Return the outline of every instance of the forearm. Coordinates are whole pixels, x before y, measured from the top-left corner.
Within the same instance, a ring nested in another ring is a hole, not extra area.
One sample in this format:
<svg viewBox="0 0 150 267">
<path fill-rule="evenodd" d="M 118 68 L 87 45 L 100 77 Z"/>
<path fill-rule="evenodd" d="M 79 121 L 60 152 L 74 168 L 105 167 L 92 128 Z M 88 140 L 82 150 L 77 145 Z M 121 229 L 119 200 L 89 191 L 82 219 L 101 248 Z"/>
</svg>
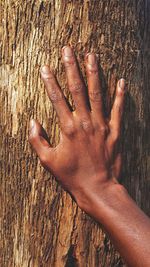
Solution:
<svg viewBox="0 0 150 267">
<path fill-rule="evenodd" d="M 104 228 L 108 233 L 116 247 L 129 266 L 138 267 L 150 267 L 150 221 L 148 217 L 138 208 L 136 204 L 131 198 L 128 194 L 126 190 L 120 184 L 116 184 L 100 191 L 99 195 L 96 189 L 94 193 L 89 192 L 88 197 L 82 206 L 81 203 L 81 208 L 85 210 L 89 214 L 102 224 Z"/>
</svg>

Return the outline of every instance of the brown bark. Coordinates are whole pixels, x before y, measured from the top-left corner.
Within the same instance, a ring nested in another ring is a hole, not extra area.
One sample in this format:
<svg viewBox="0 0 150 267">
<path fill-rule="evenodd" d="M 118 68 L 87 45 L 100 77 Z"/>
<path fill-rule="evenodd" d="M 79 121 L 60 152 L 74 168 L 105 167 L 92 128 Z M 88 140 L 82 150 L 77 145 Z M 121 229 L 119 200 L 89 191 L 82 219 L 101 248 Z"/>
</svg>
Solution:
<svg viewBox="0 0 150 267">
<path fill-rule="evenodd" d="M 148 175 L 148 168 L 150 164 L 150 158 L 148 154 L 148 141 L 149 131 L 148 126 L 149 104 L 149 81 L 150 71 L 148 67 L 149 55 L 149 26 L 150 2 L 146 0 L 81 1 L 57 0 L 44 1 L 38 0 L 1 0 L 1 24 L 0 28 L 1 44 L 1 63 L 0 68 L 1 78 L 0 101 L 0 164 L 1 186 L 1 230 L 2 235 L 1 242 L 1 267 L 61 267 L 65 266 L 94 267 L 124 266 L 123 262 L 111 244 L 108 238 L 98 225 L 90 218 L 78 209 L 70 197 L 40 165 L 28 142 L 28 126 L 30 118 L 37 118 L 45 127 L 53 144 L 56 145 L 59 139 L 59 130 L 55 112 L 45 93 L 43 84 L 40 79 L 39 70 L 43 63 L 48 63 L 55 69 L 63 90 L 70 101 L 70 96 L 67 91 L 65 77 L 61 60 L 61 47 L 69 43 L 75 47 L 79 59 L 83 68 L 83 57 L 85 51 L 93 50 L 99 54 L 101 65 L 100 73 L 103 86 L 104 97 L 106 101 L 107 111 L 112 103 L 117 79 L 123 77 L 127 80 L 128 93 L 126 99 L 124 120 L 121 144 L 122 144 L 124 162 L 123 167 L 122 180 L 135 200 L 146 212 L 150 213 L 149 199 L 150 179 Z"/>
</svg>

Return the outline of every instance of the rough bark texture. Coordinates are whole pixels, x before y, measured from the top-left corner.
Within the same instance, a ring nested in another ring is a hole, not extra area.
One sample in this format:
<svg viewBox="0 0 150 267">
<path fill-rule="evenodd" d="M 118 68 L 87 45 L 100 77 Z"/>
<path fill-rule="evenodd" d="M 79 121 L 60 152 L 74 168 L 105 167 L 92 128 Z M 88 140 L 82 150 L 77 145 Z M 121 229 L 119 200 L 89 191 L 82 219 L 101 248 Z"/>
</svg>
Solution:
<svg viewBox="0 0 150 267">
<path fill-rule="evenodd" d="M 44 126 L 48 132 L 52 143 L 56 145 L 59 139 L 59 130 L 55 112 L 45 93 L 44 87 L 40 79 L 39 70 L 43 63 L 48 63 L 55 69 L 63 90 L 71 102 L 71 98 L 66 89 L 66 82 L 61 59 L 61 47 L 69 43 L 75 47 L 83 70 L 83 59 L 85 51 L 94 50 L 99 54 L 101 67 L 100 72 L 106 105 L 108 112 L 113 100 L 117 78 L 125 77 L 127 81 L 128 93 L 126 99 L 122 143 L 124 162 L 122 180 L 132 196 L 148 215 L 150 212 L 149 199 L 150 179 L 147 172 L 150 165 L 150 157 L 148 153 L 148 136 L 150 131 L 148 122 L 149 108 L 149 83 L 150 69 L 148 69 L 149 57 L 149 36 L 150 0 L 126 0 L 86 1 L 52 0 L 48 1 L 34 0 L 1 0 L 1 24 L 0 28 L 1 44 L 1 63 L 0 68 L 1 78 L 0 101 L 0 161 L 1 195 L 1 267 L 94 267 L 125 266 L 120 257 L 111 244 L 108 238 L 97 224 L 90 218 L 78 209 L 70 197 L 40 165 L 28 142 L 28 124 L 30 118 L 37 118 Z"/>
</svg>

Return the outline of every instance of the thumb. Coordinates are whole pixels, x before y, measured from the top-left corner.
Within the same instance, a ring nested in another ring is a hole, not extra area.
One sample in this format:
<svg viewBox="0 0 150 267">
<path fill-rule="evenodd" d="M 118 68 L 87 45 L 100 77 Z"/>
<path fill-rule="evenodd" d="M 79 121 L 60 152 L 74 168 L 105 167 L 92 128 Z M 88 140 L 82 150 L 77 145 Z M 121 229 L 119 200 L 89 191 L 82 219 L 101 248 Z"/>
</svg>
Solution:
<svg viewBox="0 0 150 267">
<path fill-rule="evenodd" d="M 50 165 L 51 163 L 52 149 L 48 140 L 48 137 L 45 130 L 44 129 L 38 121 L 32 119 L 30 122 L 29 139 L 29 141 L 33 148 L 37 154 L 41 162 L 44 167 L 49 167 L 46 165 Z"/>
</svg>

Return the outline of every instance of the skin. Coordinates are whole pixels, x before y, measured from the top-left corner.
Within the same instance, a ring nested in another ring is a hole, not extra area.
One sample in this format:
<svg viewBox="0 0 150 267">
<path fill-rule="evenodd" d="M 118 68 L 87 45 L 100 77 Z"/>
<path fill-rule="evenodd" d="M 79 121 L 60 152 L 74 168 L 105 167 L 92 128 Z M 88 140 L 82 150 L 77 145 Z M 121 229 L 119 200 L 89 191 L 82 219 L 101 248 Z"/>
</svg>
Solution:
<svg viewBox="0 0 150 267">
<path fill-rule="evenodd" d="M 50 99 L 57 113 L 59 119 L 60 131 L 60 141 L 57 147 L 52 147 L 45 131 L 38 121 L 30 120 L 30 129 L 29 140 L 33 148 L 36 152 L 43 166 L 54 175 L 61 184 L 72 196 L 81 209 L 101 223 L 110 236 L 116 247 L 129 266 L 138 267 L 150 267 L 150 219 L 137 207 L 135 202 L 131 199 L 126 190 L 118 181 L 120 175 L 121 165 L 121 156 L 117 149 L 117 145 L 119 139 L 125 94 L 125 83 L 124 79 L 120 79 L 117 84 L 115 100 L 109 118 L 105 118 L 103 112 L 103 107 L 101 95 L 101 86 L 98 71 L 98 65 L 95 53 L 90 53 L 85 56 L 85 63 L 88 86 L 88 91 L 81 77 L 74 52 L 71 47 L 67 46 L 62 49 L 62 57 L 65 68 L 69 92 L 71 92 L 75 106 L 75 111 L 72 112 L 66 102 L 63 94 L 55 76 L 48 66 L 43 66 L 41 72 L 41 76 Z"/>
</svg>

